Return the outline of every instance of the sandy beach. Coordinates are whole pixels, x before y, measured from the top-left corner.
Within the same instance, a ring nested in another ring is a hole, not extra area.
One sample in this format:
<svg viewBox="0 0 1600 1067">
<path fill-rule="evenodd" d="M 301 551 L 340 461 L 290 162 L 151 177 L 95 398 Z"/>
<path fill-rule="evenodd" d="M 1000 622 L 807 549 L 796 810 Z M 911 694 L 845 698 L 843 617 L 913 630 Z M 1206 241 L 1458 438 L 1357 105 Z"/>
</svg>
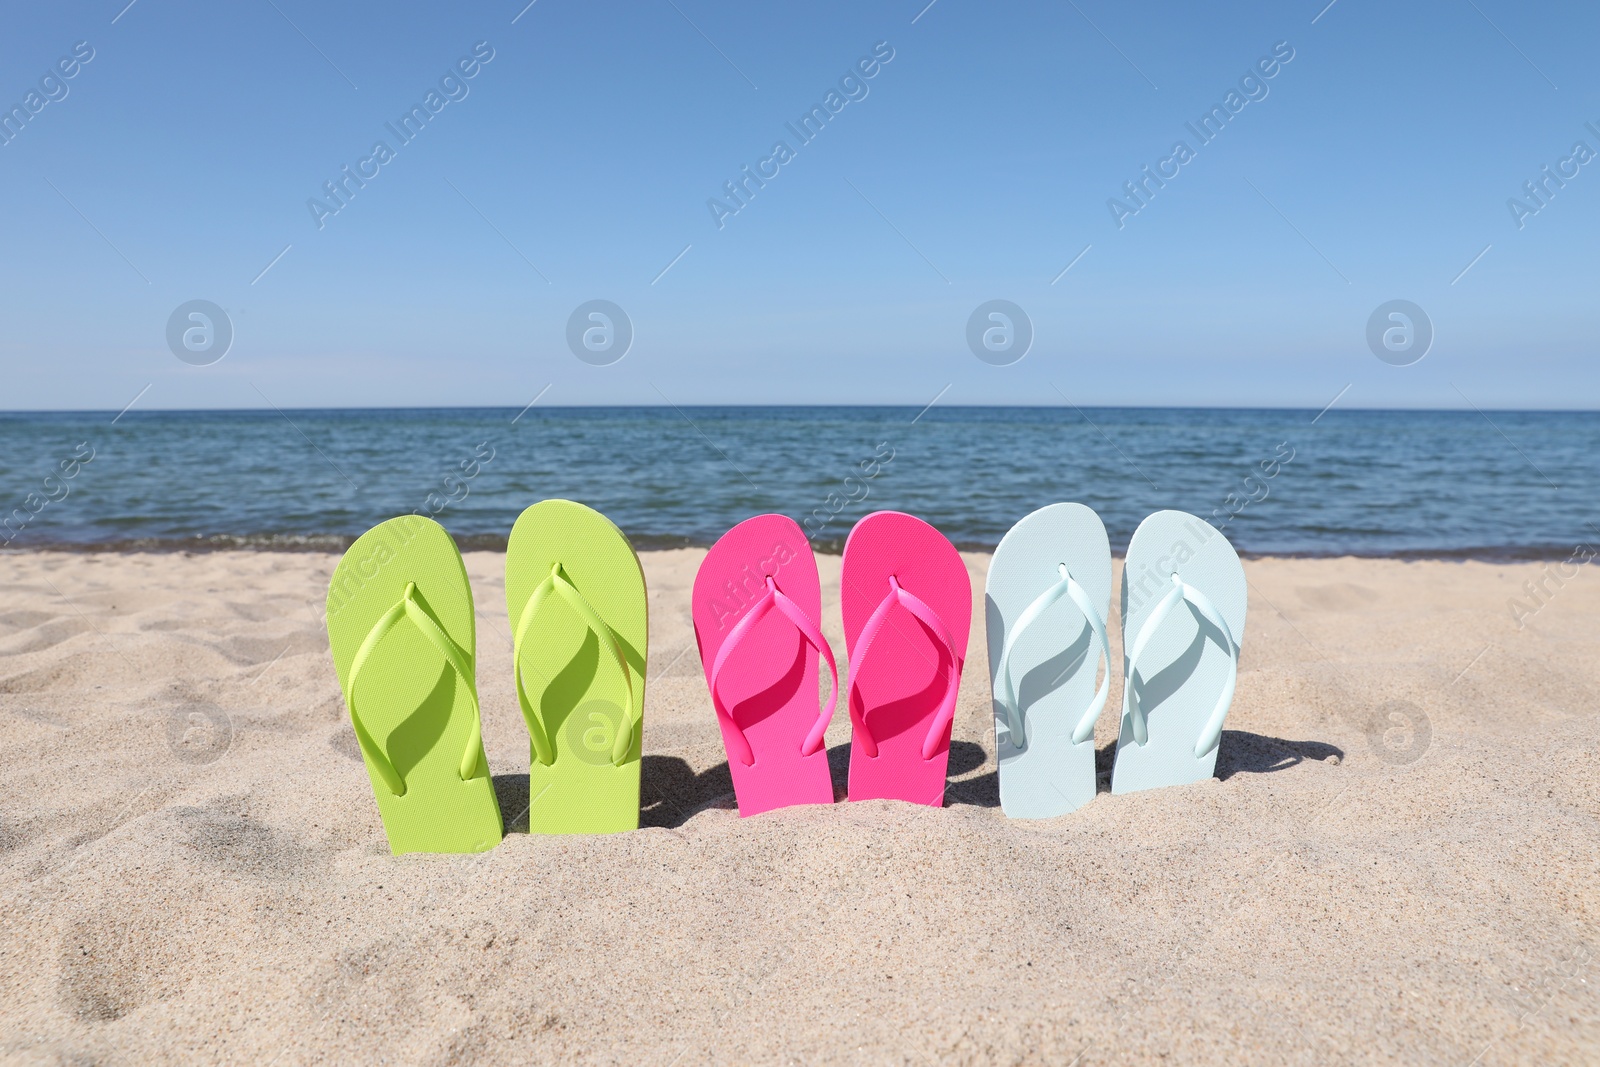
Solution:
<svg viewBox="0 0 1600 1067">
<path fill-rule="evenodd" d="M 1271 558 L 1247 561 L 1251 613 L 1216 781 L 1122 797 L 1107 792 L 1121 679 L 1099 724 L 1101 794 L 1084 810 L 1046 822 L 1008 821 L 999 809 L 982 624 L 983 554 L 967 554 L 977 607 L 943 811 L 884 802 L 792 809 L 740 820 L 691 633 L 688 596 L 700 550 L 644 553 L 652 607 L 641 831 L 606 837 L 542 838 L 526 834 L 528 740 L 514 697 L 500 554 L 467 554 L 479 612 L 478 673 L 487 749 L 509 835 L 479 856 L 390 856 L 338 688 L 319 613 L 335 557 L 316 553 L 0 554 L 0 893 L 0 1058 L 9 1063 L 211 1062 L 860 1063 L 1281 1063 L 1572 1064 L 1600 1062 L 1600 737 L 1594 715 L 1600 693 L 1600 578 L 1583 567 L 1518 627 L 1507 604 L 1546 564 Z M 823 557 L 824 630 L 841 655 L 837 557 Z M 849 721 L 841 712 L 827 738 L 841 796 Z"/>
</svg>

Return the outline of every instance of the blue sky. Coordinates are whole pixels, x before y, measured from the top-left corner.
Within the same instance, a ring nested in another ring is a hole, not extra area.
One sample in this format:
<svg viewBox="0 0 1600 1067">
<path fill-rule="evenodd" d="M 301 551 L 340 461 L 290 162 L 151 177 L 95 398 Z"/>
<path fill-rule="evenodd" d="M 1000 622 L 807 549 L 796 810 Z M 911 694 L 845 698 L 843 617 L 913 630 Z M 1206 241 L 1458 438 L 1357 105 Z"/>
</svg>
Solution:
<svg viewBox="0 0 1600 1067">
<path fill-rule="evenodd" d="M 148 385 L 139 405 L 156 408 L 523 404 L 549 386 L 543 403 L 928 403 L 1035 403 L 1322 406 L 1348 385 L 1348 406 L 1600 407 L 1594 352 L 1600 161 L 1585 164 L 1519 225 L 1506 203 L 1583 141 L 1600 152 L 1600 80 L 1592 56 L 1600 9 L 1573 3 L 1525 7 L 1498 0 L 1382 5 L 1367 0 L 1137 9 L 1100 0 L 992 5 L 960 0 L 772 6 L 684 0 L 524 0 L 464 7 L 256 0 L 225 6 L 119 1 L 20 8 L 0 41 L 0 102 L 8 109 L 53 94 L 0 149 L 0 187 L 7 201 L 3 408 L 120 408 Z M 1366 322 L 1378 305 L 1400 297 L 1425 309 L 1436 338 L 1420 363 L 1392 367 L 1367 349 Z M 167 349 L 168 316 L 194 298 L 225 308 L 236 339 L 220 363 L 191 367 Z M 1021 306 L 1036 335 L 1026 358 L 1005 367 L 979 361 L 966 343 L 968 316 L 992 298 Z M 623 360 L 595 367 L 568 350 L 568 316 L 592 298 L 623 307 L 636 337 Z M 793 155 L 720 229 L 707 202 L 782 139 Z M 394 154 L 321 228 L 307 202 L 383 140 Z M 1182 140 L 1194 155 L 1120 227 L 1107 203 Z M 1205 145 L 1189 129 L 1275 49 L 1292 50 Z M 886 55 L 809 144 L 787 129 L 877 50 Z M 444 103 L 408 144 L 386 129 L 433 89 Z M 475 48 L 494 57 L 438 87 Z M 79 41 L 94 57 L 56 81 Z"/>
</svg>

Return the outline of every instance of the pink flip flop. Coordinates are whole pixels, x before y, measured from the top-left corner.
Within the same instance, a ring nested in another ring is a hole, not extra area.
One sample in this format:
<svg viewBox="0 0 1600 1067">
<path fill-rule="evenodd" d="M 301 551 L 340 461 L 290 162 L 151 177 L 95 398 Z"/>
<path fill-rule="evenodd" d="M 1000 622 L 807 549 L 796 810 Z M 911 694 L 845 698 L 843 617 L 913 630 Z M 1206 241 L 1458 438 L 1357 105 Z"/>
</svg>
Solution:
<svg viewBox="0 0 1600 1067">
<path fill-rule="evenodd" d="M 800 526 L 787 516 L 768 514 L 749 519 L 732 528 L 713 546 L 697 572 L 692 595 L 692 613 L 700 654 L 725 746 L 740 813 L 746 817 L 784 806 L 833 803 L 834 795 L 823 738 L 833 714 L 838 694 L 838 674 L 832 651 L 818 628 L 821 606 L 820 582 L 812 550 Z M 832 675 L 832 691 L 825 708 L 818 710 L 818 657 L 820 652 Z"/>
<path fill-rule="evenodd" d="M 880 511 L 861 518 L 847 538 L 842 565 L 841 604 L 848 654 L 848 706 L 853 728 L 848 794 L 850 800 L 897 799 L 932 806 L 943 805 L 951 727 L 971 623 L 972 593 L 967 569 L 953 545 L 930 524 L 904 513 Z"/>
</svg>

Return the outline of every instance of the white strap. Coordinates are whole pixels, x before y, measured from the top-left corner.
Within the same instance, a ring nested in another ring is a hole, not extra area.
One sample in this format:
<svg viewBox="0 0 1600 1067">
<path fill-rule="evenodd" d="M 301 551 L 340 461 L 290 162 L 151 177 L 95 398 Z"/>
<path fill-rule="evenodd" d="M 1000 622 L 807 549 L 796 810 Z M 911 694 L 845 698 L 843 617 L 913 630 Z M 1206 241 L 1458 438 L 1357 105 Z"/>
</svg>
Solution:
<svg viewBox="0 0 1600 1067">
<path fill-rule="evenodd" d="M 1104 676 L 1094 698 L 1074 729 L 1072 739 L 1076 745 L 1092 736 L 1095 723 L 1108 697 L 1111 664 L 1106 626 L 1086 591 L 1071 575 L 1065 563 L 1057 565 L 1061 578 L 1037 597 L 1018 617 L 1007 636 L 996 674 L 996 681 L 1003 688 L 993 696 L 1005 708 L 1013 747 L 1020 750 L 1026 746 L 1025 724 L 1010 673 L 1011 656 L 1023 633 L 1047 610 L 1064 596 L 1070 597 L 1083 615 L 1099 640 L 1105 669 Z"/>
<path fill-rule="evenodd" d="M 1195 745 L 1194 756 L 1201 759 L 1217 747 L 1225 718 L 1235 691 L 1240 647 L 1222 614 L 1206 595 L 1173 572 L 1171 589 L 1157 605 L 1139 631 L 1128 659 L 1124 697 L 1124 712 L 1129 718 L 1135 743 L 1142 746 L 1148 742 L 1148 727 L 1146 714 L 1140 702 L 1134 679 L 1142 653 L 1172 608 L 1182 601 L 1188 601 L 1223 635 L 1229 657 L 1229 672 L 1221 694 Z"/>
</svg>

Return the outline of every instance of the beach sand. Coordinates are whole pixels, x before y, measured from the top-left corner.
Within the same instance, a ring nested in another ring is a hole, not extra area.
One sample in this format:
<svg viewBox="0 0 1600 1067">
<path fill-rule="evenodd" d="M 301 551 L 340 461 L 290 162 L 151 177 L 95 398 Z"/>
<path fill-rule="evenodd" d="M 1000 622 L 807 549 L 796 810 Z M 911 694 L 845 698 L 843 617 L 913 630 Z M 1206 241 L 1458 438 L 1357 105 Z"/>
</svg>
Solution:
<svg viewBox="0 0 1600 1067">
<path fill-rule="evenodd" d="M 1098 727 L 1103 791 L 1084 810 L 1045 822 L 1008 821 L 998 807 L 981 606 L 986 555 L 968 554 L 978 610 L 955 729 L 945 809 L 879 802 L 792 809 L 740 820 L 693 641 L 687 597 L 702 551 L 646 552 L 653 623 L 643 766 L 644 830 L 610 837 L 537 838 L 526 831 L 528 740 L 515 704 L 499 554 L 467 555 L 479 610 L 478 673 L 488 754 L 510 833 L 486 855 L 390 857 L 318 618 L 334 556 L 277 554 L 0 554 L 0 894 L 0 1056 L 6 1063 L 249 1062 L 946 1063 L 1600 1063 L 1600 731 L 1600 579 L 1586 567 L 1518 630 L 1506 603 L 1546 565 L 1336 559 L 1247 561 L 1251 613 L 1216 781 L 1125 796 L 1107 793 L 1121 678 Z M 842 657 L 836 557 L 822 557 L 825 631 Z M 841 795 L 850 724 L 841 711 L 827 737 Z"/>
</svg>

